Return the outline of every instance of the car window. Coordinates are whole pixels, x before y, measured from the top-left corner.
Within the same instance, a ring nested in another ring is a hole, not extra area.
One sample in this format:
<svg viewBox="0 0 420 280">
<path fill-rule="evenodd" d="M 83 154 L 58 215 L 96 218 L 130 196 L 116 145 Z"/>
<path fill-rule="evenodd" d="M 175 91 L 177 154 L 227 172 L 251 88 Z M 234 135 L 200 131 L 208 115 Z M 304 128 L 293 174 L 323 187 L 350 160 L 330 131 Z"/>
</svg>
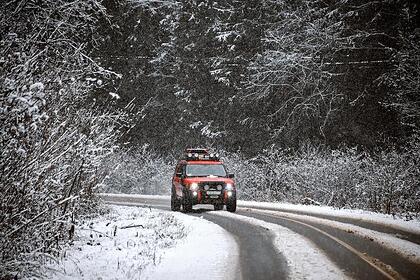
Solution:
<svg viewBox="0 0 420 280">
<path fill-rule="evenodd" d="M 189 165 L 186 165 L 186 176 L 189 177 L 204 177 L 211 176 L 226 177 L 226 171 L 223 165 L 219 164 L 215 165 L 216 164 L 193 164 Z"/>
<path fill-rule="evenodd" d="M 175 174 L 180 173 L 182 173 L 182 169 L 183 165 L 182 164 L 178 164 L 180 165 L 177 165 L 175 170 Z"/>
</svg>

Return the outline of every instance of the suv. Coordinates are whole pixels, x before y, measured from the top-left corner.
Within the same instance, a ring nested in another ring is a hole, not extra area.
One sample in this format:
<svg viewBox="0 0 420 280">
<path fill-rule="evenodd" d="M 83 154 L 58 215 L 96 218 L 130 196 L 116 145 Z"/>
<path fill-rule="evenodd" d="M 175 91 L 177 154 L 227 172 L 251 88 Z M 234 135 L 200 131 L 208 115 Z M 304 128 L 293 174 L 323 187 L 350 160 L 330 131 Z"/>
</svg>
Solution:
<svg viewBox="0 0 420 280">
<path fill-rule="evenodd" d="M 236 190 L 234 180 L 234 175 L 227 172 L 223 162 L 219 160 L 218 154 L 211 153 L 206 149 L 187 149 L 184 158 L 178 161 L 175 169 L 175 173 L 172 179 L 171 206 L 171 211 L 179 211 L 181 206 L 186 213 L 192 211 L 193 205 L 200 204 L 213 204 L 215 210 L 222 210 L 225 204 L 228 212 L 236 212 Z"/>
</svg>

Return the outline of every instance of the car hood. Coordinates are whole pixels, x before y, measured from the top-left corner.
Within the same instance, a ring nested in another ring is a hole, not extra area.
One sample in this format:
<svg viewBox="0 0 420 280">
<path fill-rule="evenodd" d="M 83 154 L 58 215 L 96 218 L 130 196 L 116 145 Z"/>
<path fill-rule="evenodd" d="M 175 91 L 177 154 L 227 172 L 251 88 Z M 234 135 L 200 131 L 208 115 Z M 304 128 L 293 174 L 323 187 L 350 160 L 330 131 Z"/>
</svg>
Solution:
<svg viewBox="0 0 420 280">
<path fill-rule="evenodd" d="M 234 182 L 233 180 L 229 178 L 215 177 L 189 177 L 184 179 L 184 183 L 186 184 L 197 183 L 212 182 L 229 183 L 234 184 Z"/>
</svg>

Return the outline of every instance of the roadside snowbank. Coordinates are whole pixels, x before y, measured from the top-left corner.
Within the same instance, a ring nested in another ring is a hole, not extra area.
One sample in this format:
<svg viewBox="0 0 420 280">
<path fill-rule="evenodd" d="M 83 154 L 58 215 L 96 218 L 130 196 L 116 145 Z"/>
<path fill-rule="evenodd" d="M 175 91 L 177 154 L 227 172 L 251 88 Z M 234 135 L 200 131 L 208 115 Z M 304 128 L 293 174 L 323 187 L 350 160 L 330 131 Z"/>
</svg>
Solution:
<svg viewBox="0 0 420 280">
<path fill-rule="evenodd" d="M 57 262 L 48 267 L 47 277 L 50 279 L 182 279 L 187 275 L 189 279 L 223 279 L 227 276 L 232 280 L 236 272 L 238 260 L 237 254 L 238 250 L 235 240 L 224 230 L 220 227 L 202 219 L 182 214 L 140 207 L 110 206 L 111 212 L 103 216 L 87 221 L 76 227 L 74 244 L 65 249 Z M 205 262 L 206 266 L 200 266 L 200 274 L 195 275 L 198 260 Z"/>
<path fill-rule="evenodd" d="M 350 279 L 317 248 L 309 241 L 305 238 L 284 227 L 274 224 L 265 222 L 254 218 L 238 215 L 223 211 L 211 212 L 212 215 L 217 215 L 239 220 L 259 226 L 269 229 L 275 235 L 274 244 L 277 250 L 286 258 L 290 272 L 289 279 Z"/>
<path fill-rule="evenodd" d="M 48 278 L 53 279 L 138 279 L 142 277 L 143 271 L 147 266 L 159 263 L 164 254 L 164 249 L 175 245 L 178 240 L 184 238 L 188 232 L 182 223 L 172 215 L 160 211 L 143 208 L 112 206 L 110 214 L 87 221 L 76 227 L 74 245 L 69 247 L 63 252 L 59 263 L 49 268 L 56 271 L 49 274 Z"/>
</svg>

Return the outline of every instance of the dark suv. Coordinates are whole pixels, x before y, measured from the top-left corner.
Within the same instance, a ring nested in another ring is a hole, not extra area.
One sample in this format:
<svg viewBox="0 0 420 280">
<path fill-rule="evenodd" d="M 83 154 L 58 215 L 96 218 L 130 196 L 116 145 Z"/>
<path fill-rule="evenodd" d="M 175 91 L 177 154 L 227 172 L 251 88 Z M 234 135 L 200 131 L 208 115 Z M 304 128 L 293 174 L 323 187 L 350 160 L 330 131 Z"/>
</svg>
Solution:
<svg viewBox="0 0 420 280">
<path fill-rule="evenodd" d="M 171 211 L 179 211 L 181 206 L 186 213 L 192 211 L 193 205 L 200 204 L 213 204 L 215 210 L 222 210 L 225 204 L 228 212 L 236 212 L 236 189 L 234 179 L 234 175 L 228 173 L 223 163 L 217 154 L 209 153 L 207 149 L 187 149 L 184 158 L 178 161 L 172 181 L 171 202 Z"/>
</svg>

